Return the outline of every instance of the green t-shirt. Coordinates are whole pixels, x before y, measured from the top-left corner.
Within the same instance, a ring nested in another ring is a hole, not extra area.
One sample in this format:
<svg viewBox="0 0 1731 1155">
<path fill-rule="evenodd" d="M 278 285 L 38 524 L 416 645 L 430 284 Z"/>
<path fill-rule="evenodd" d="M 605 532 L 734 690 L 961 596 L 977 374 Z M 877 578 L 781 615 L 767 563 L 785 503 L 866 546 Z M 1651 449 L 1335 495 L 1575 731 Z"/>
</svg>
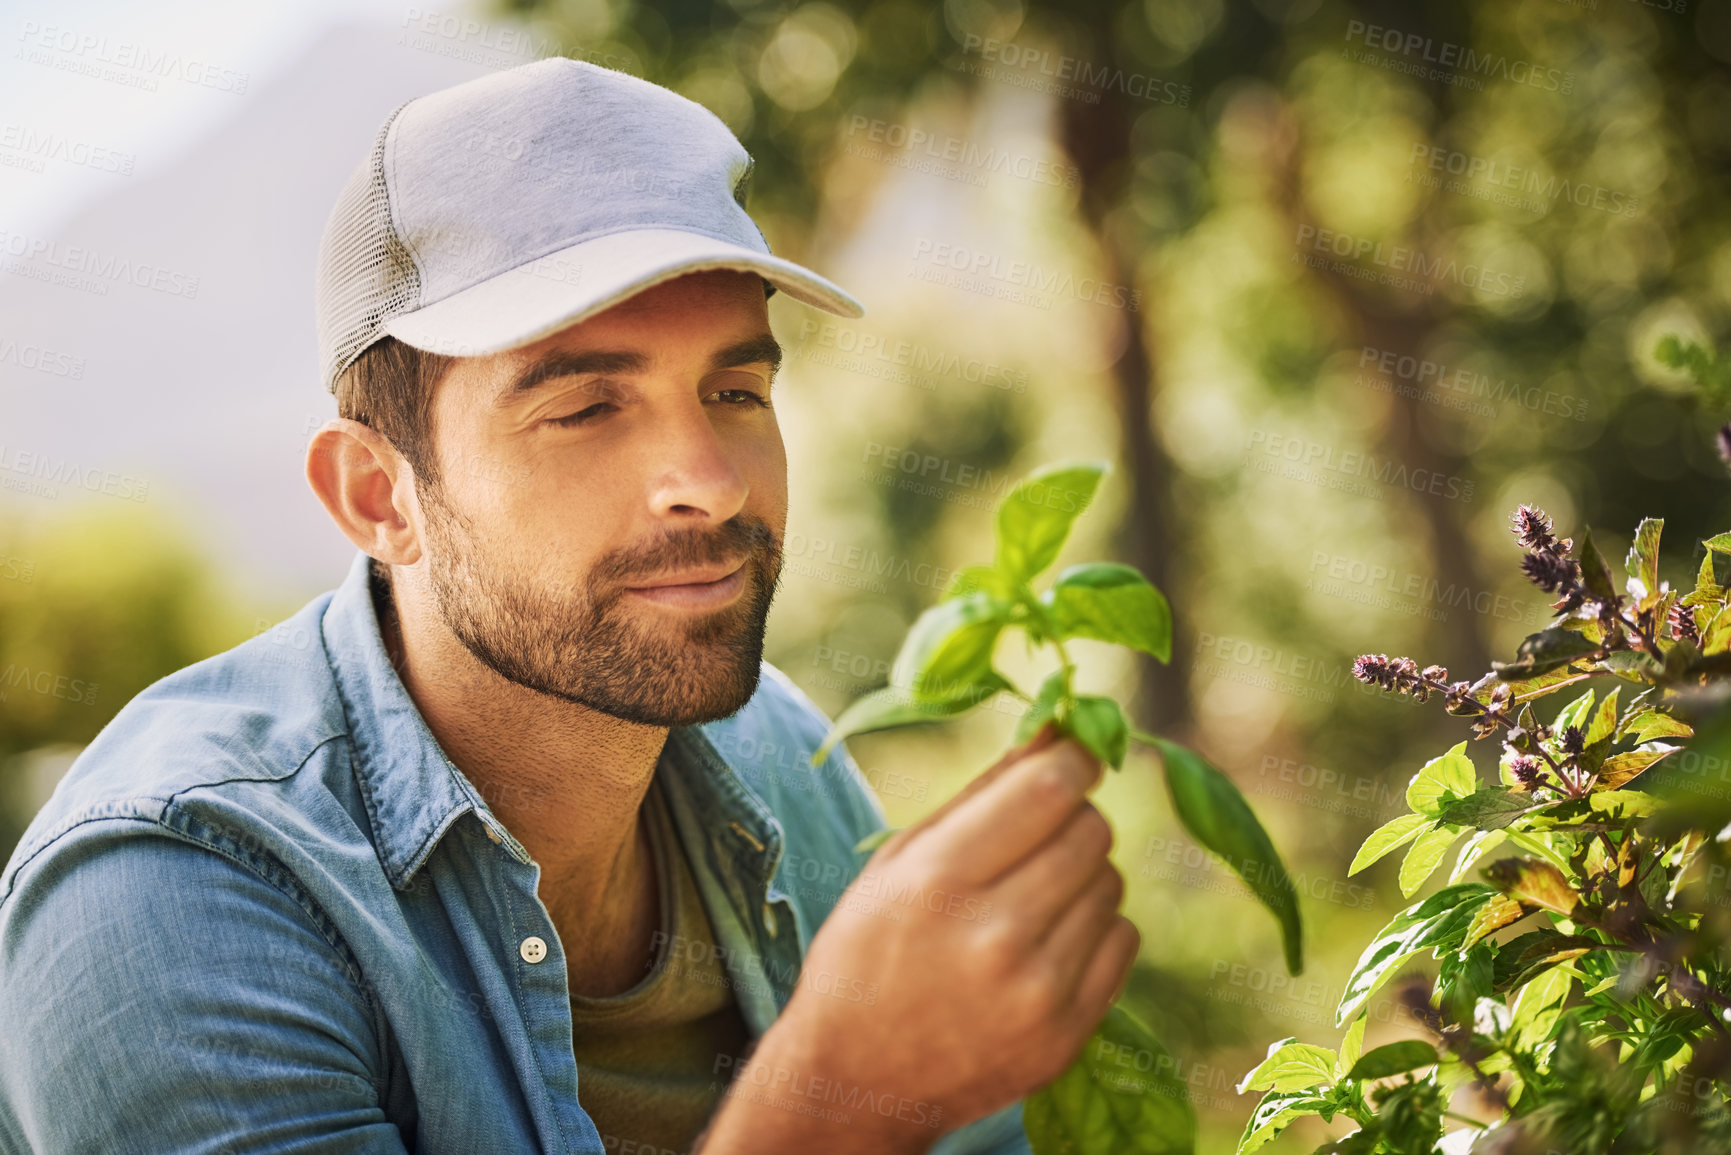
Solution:
<svg viewBox="0 0 1731 1155">
<path fill-rule="evenodd" d="M 658 778 L 653 779 L 645 799 L 647 830 L 657 872 L 664 937 L 651 970 L 639 983 L 619 995 L 597 998 L 573 994 L 571 999 L 580 1104 L 595 1122 L 607 1151 L 636 1150 L 649 1155 L 687 1152 L 720 1100 L 730 1073 L 752 1040 L 715 947 L 709 921 L 671 820 Z"/>
</svg>

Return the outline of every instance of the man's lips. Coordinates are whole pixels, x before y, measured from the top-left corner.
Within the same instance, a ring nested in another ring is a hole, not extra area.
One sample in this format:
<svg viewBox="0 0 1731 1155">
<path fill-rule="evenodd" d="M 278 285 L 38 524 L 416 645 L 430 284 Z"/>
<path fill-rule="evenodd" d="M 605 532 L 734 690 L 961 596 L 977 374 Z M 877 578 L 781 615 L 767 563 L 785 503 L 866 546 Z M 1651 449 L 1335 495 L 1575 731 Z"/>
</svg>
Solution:
<svg viewBox="0 0 1731 1155">
<path fill-rule="evenodd" d="M 644 599 L 667 605 L 688 608 L 711 609 L 728 604 L 738 597 L 745 584 L 745 565 L 743 561 L 729 571 L 714 567 L 702 570 L 694 570 L 660 579 L 651 584 L 629 587 L 627 592 Z"/>
</svg>

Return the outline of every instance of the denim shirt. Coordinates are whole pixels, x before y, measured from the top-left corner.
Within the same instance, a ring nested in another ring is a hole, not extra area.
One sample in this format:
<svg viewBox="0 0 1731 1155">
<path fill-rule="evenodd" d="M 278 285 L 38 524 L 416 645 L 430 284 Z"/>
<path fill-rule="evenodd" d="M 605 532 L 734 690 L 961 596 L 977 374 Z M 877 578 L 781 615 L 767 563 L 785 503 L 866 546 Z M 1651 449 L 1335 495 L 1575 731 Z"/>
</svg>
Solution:
<svg viewBox="0 0 1731 1155">
<path fill-rule="evenodd" d="M 368 557 L 358 554 L 343 584 L 251 641 L 158 681 L 125 706 L 69 769 L 0 874 L 0 1148 L 7 1152 L 421 1152 L 438 1155 L 533 1151 L 663 1155 L 626 1137 L 602 1136 L 580 1105 L 564 949 L 537 891 L 541 870 L 434 739 L 387 657 L 369 592 Z M 812 936 L 862 863 L 851 847 L 885 822 L 882 810 L 843 746 L 816 770 L 807 764 L 830 721 L 782 672 L 764 662 L 758 690 L 740 712 L 720 722 L 671 729 L 657 767 L 745 1024 L 758 1037 L 787 1003 Z M 762 1086 L 788 1109 L 923 1116 L 928 1107 L 790 1074 Z M 1029 1152 L 1017 1103 L 934 1141 L 940 1154 Z M 834 996 L 868 998 L 864 983 L 838 975 Z"/>
</svg>

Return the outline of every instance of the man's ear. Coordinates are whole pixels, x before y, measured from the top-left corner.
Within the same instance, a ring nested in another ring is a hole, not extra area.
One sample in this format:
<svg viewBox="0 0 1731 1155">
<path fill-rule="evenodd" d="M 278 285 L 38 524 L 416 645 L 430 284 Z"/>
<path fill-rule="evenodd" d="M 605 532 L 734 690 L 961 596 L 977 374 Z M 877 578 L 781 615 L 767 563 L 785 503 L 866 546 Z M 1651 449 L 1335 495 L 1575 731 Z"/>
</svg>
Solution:
<svg viewBox="0 0 1731 1155">
<path fill-rule="evenodd" d="M 314 432 L 307 449 L 305 472 L 308 483 L 340 530 L 364 553 L 391 566 L 411 566 L 421 558 L 420 517 L 412 468 L 391 443 L 366 424 L 337 417 Z"/>
</svg>

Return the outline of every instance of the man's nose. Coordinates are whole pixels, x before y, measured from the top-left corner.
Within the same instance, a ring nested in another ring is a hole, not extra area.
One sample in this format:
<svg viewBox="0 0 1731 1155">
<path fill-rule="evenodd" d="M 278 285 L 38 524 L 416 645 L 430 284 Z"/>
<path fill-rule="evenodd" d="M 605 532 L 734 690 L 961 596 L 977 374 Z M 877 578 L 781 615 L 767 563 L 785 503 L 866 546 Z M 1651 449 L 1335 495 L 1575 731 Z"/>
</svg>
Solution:
<svg viewBox="0 0 1731 1155">
<path fill-rule="evenodd" d="M 656 516 L 706 520 L 716 526 L 735 516 L 743 507 L 750 491 L 748 482 L 717 433 L 699 401 L 694 399 L 689 407 L 681 406 L 678 415 L 659 430 L 653 451 L 656 464 L 652 474 L 650 502 Z"/>
</svg>

